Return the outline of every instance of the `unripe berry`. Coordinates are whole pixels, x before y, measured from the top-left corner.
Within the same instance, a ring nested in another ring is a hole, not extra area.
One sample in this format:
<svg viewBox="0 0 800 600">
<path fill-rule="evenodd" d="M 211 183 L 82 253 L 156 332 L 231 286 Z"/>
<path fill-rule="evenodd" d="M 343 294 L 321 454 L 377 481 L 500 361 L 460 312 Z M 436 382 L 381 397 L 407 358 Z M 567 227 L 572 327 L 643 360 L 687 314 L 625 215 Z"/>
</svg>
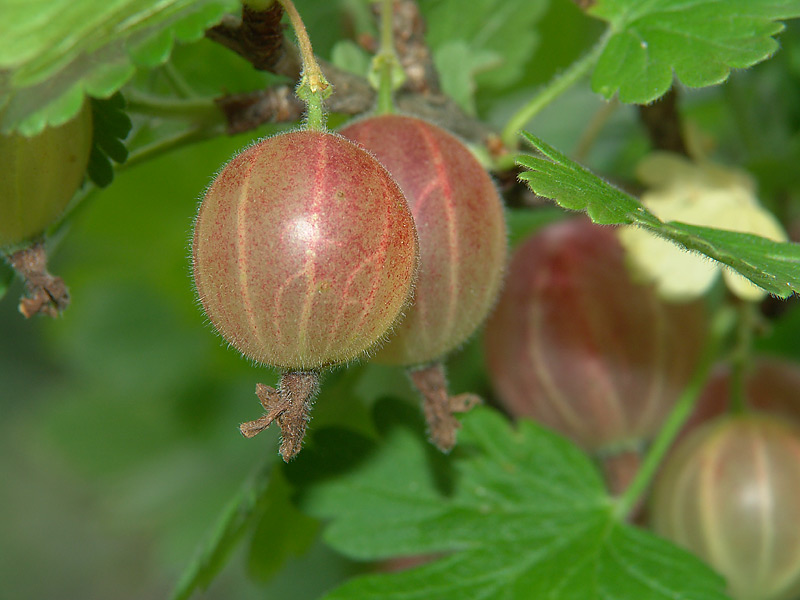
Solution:
<svg viewBox="0 0 800 600">
<path fill-rule="evenodd" d="M 47 257 L 42 235 L 62 214 L 83 180 L 91 152 L 93 132 L 91 105 L 87 100 L 76 117 L 60 126 L 46 128 L 40 134 L 29 138 L 16 133 L 0 136 L 0 164 L 4 165 L 0 179 L 0 259 L 5 254 L 9 263 L 25 283 L 25 295 L 21 298 L 19 310 L 27 318 L 39 313 L 56 317 L 69 305 L 69 295 L 67 287 L 61 279 L 50 274 L 47 269 Z"/>
<path fill-rule="evenodd" d="M 422 395 L 431 441 L 445 452 L 453 447 L 458 423 L 452 413 L 466 411 L 480 399 L 470 393 L 450 398 L 442 365 L 436 362 L 466 341 L 483 321 L 494 303 L 502 282 L 507 249 L 505 223 L 501 200 L 488 174 L 461 141 L 441 128 L 411 116 L 382 115 L 356 121 L 345 128 L 342 134 L 358 142 L 376 155 L 398 181 L 411 207 L 420 240 L 420 268 L 413 306 L 376 357 L 376 361 L 416 368 L 411 373 L 412 381 Z"/>
<path fill-rule="evenodd" d="M 414 222 L 402 192 L 385 168 L 364 150 L 339 135 L 307 129 L 268 138 L 242 151 L 222 169 L 207 191 L 196 220 L 193 244 L 194 276 L 199 298 L 211 322 L 225 339 L 249 359 L 285 370 L 277 389 L 259 384 L 256 389 L 266 415 L 239 427 L 244 435 L 251 438 L 277 419 L 284 435 L 281 453 L 287 461 L 300 450 L 312 402 L 318 388 L 317 370 L 361 357 L 382 340 L 398 318 L 412 294 L 418 258 L 418 247 Z"/>
<path fill-rule="evenodd" d="M 57 127 L 48 127 L 35 137 L 25 137 L 20 134 L 0 135 L 0 162 L 3 166 L 0 178 L 0 249 L 20 244 L 40 234 L 60 216 L 75 193 L 84 177 L 92 145 L 92 117 L 90 104 L 86 102 L 77 117 Z"/>
<path fill-rule="evenodd" d="M 438 126 L 413 117 L 393 115 L 382 115 L 356 121 L 341 131 L 343 135 L 360 143 L 376 156 L 397 181 L 407 198 L 417 227 L 420 246 L 420 267 L 413 307 L 378 354 L 376 361 L 407 366 L 423 364 L 440 359 L 465 341 L 483 321 L 496 300 L 502 281 L 506 256 L 506 232 L 502 203 L 490 177 L 461 141 Z"/>
<path fill-rule="evenodd" d="M 208 190 L 200 208 L 194 231 L 194 273 L 198 294 L 207 315 L 221 335 L 249 359 L 286 370 L 311 370 L 353 360 L 371 348 L 387 333 L 406 304 L 412 290 L 417 259 L 417 246 L 413 221 L 400 189 L 381 165 L 356 145 L 334 134 L 300 130 L 266 139 L 242 151 L 223 168 Z"/>
<path fill-rule="evenodd" d="M 700 305 L 672 305 L 660 300 L 651 287 L 639 285 L 630 280 L 624 262 L 624 253 L 612 229 L 599 227 L 581 218 L 546 227 L 521 245 L 513 255 L 504 291 L 485 329 L 487 364 L 500 401 L 514 416 L 530 417 L 558 431 L 591 451 L 609 451 L 633 448 L 654 435 L 687 382 L 701 350 L 705 329 L 704 311 Z"/>
<path fill-rule="evenodd" d="M 727 579 L 730 593 L 737 600 L 788 600 L 800 594 L 800 537 L 796 525 L 800 520 L 800 431 L 796 426 L 772 417 L 751 415 L 717 419 L 696 430 L 679 445 L 663 466 L 654 486 L 652 510 L 653 525 L 657 532 L 700 556 Z"/>
</svg>

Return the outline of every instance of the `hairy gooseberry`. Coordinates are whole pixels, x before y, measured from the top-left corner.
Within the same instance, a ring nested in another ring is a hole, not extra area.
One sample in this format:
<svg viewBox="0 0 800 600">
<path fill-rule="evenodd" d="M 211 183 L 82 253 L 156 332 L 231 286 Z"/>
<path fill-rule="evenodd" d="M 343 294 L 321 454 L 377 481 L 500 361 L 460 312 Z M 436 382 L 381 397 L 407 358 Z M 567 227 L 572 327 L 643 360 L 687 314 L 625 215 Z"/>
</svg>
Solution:
<svg viewBox="0 0 800 600">
<path fill-rule="evenodd" d="M 611 228 L 602 228 L 581 217 L 548 226 L 523 243 L 515 252 L 510 265 L 506 286 L 485 330 L 485 344 L 488 368 L 500 402 L 515 416 L 530 417 L 558 431 L 589 450 L 605 453 L 635 448 L 658 431 L 663 419 L 687 382 L 700 352 L 705 331 L 704 312 L 699 304 L 673 305 L 660 300 L 653 288 L 632 282 L 625 267 L 623 250 Z"/>
<path fill-rule="evenodd" d="M 657 532 L 700 556 L 725 577 L 732 597 L 738 600 L 787 600 L 800 594 L 800 536 L 795 525 L 800 518 L 800 428 L 771 416 L 746 414 L 732 417 L 726 416 L 707 423 L 682 441 L 664 464 L 655 482 L 652 499 L 652 523 Z"/>
<path fill-rule="evenodd" d="M 316 370 L 355 359 L 373 349 L 393 326 L 409 300 L 413 288 L 418 252 L 414 222 L 400 188 L 381 164 L 357 145 L 335 134 L 310 130 L 282 134 L 262 141 L 242 151 L 225 166 L 208 189 L 197 216 L 193 242 L 194 276 L 200 301 L 213 325 L 230 344 L 251 360 L 285 370 L 279 390 L 260 386 L 257 391 L 268 415 L 242 427 L 244 434 L 253 435 L 277 418 L 285 437 L 281 452 L 286 459 L 297 453 L 316 388 Z"/>
<path fill-rule="evenodd" d="M 6 254 L 10 263 L 25 281 L 26 293 L 20 304 L 20 310 L 27 318 L 38 312 L 55 316 L 68 305 L 69 299 L 68 291 L 62 280 L 47 273 L 45 251 L 40 239 L 46 228 L 57 221 L 83 181 L 92 145 L 92 111 L 88 100 L 75 118 L 61 125 L 46 128 L 36 136 L 26 137 L 18 133 L 0 136 L 0 162 L 3 166 L 3 173 L 0 179 L 0 254 Z"/>
<path fill-rule="evenodd" d="M 487 172 L 459 139 L 438 126 L 410 116 L 381 115 L 358 120 L 344 128 L 341 133 L 361 144 L 376 156 L 395 178 L 406 196 L 415 220 L 420 242 L 420 268 L 413 306 L 375 357 L 378 362 L 412 367 L 425 366 L 440 359 L 463 343 L 482 323 L 495 301 L 502 282 L 507 250 L 505 223 L 502 202 Z M 441 366 L 437 365 L 431 369 L 412 370 L 412 378 L 427 400 L 436 397 L 435 405 L 427 402 L 426 411 L 433 440 L 445 450 L 453 446 L 456 423 L 450 412 L 467 408 L 471 401 L 464 397 L 449 399 Z"/>
</svg>

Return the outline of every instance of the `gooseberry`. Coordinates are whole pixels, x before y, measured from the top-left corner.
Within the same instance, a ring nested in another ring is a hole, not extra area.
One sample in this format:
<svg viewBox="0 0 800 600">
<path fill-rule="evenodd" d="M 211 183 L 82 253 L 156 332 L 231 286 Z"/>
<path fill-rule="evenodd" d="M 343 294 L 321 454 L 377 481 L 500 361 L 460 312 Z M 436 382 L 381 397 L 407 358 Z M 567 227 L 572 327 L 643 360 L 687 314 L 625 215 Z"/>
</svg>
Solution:
<svg viewBox="0 0 800 600">
<path fill-rule="evenodd" d="M 736 600 L 787 600 L 800 594 L 800 536 L 795 525 L 800 518 L 800 428 L 773 416 L 746 414 L 718 418 L 697 429 L 680 443 L 665 462 L 655 482 L 652 499 L 652 521 L 655 531 L 698 555 L 727 578 L 730 593 Z"/>
<path fill-rule="evenodd" d="M 623 250 L 612 229 L 600 227 L 580 217 L 548 226 L 524 242 L 515 252 L 510 265 L 506 286 L 486 327 L 485 344 L 488 369 L 500 403 L 515 417 L 530 417 L 558 431 L 590 451 L 604 454 L 635 449 L 657 432 L 668 411 L 688 381 L 700 351 L 705 333 L 705 313 L 699 304 L 672 305 L 660 300 L 652 287 L 633 283 L 625 267 Z"/>
<path fill-rule="evenodd" d="M 341 134 L 361 144 L 376 156 L 398 182 L 408 200 L 419 235 L 420 265 L 413 306 L 375 357 L 378 362 L 419 368 L 412 369 L 412 379 L 426 400 L 425 409 L 432 437 L 439 448 L 448 449 L 454 444 L 454 431 L 458 425 L 451 413 L 467 409 L 476 400 L 472 396 L 448 397 L 442 365 L 429 366 L 465 342 L 484 320 L 495 301 L 502 282 L 507 251 L 506 232 L 502 202 L 487 172 L 460 140 L 440 127 L 415 117 L 387 114 L 357 120 L 343 129 Z"/>
<path fill-rule="evenodd" d="M 225 165 L 206 192 L 196 220 L 193 240 L 194 278 L 200 302 L 212 324 L 227 341 L 249 359 L 285 371 L 278 391 L 263 385 L 256 389 L 268 415 L 241 427 L 244 435 L 255 435 L 277 418 L 284 433 L 283 456 L 288 459 L 299 451 L 311 401 L 317 389 L 316 371 L 355 359 L 373 349 L 391 329 L 409 301 L 414 282 L 418 252 L 414 222 L 401 190 L 383 166 L 357 145 L 336 134 L 307 130 L 277 135 L 250 146 Z"/>
<path fill-rule="evenodd" d="M 0 179 L 0 249 L 17 245 L 40 234 L 60 216 L 82 182 L 88 162 L 92 140 L 92 117 L 90 105 L 87 101 L 75 118 L 59 126 L 45 128 L 39 135 L 26 137 L 19 133 L 0 135 L 0 162 L 3 166 L 3 175 Z"/>
<path fill-rule="evenodd" d="M 413 306 L 374 359 L 380 362 L 406 366 L 423 364 L 437 360 L 463 343 L 484 320 L 495 301 L 502 282 L 506 255 L 506 232 L 502 202 L 488 174 L 461 141 L 440 127 L 414 117 L 395 115 L 382 115 L 356 121 L 342 130 L 342 135 L 358 142 L 374 154 L 398 182 L 409 203 L 419 235 L 420 265 Z"/>
<path fill-rule="evenodd" d="M 28 318 L 40 312 L 55 317 L 69 304 L 69 294 L 64 282 L 47 271 L 47 257 L 41 237 L 47 227 L 55 223 L 62 214 L 83 180 L 92 147 L 92 110 L 87 100 L 75 118 L 61 125 L 46 128 L 36 136 L 26 137 L 18 133 L 0 135 L 0 162 L 3 166 L 3 174 L 0 178 L 0 256 L 6 255 L 9 263 L 24 281 L 26 294 L 20 302 L 20 312 Z"/>
</svg>

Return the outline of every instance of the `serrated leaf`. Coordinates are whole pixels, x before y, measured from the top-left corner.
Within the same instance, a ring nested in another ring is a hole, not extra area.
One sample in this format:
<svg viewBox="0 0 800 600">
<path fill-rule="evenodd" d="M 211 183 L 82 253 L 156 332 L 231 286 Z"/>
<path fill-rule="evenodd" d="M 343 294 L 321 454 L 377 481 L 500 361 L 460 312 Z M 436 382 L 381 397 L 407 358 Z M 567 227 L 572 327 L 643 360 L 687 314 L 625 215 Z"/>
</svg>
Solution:
<svg viewBox="0 0 800 600">
<path fill-rule="evenodd" d="M 610 23 L 610 34 L 592 76 L 592 89 L 610 99 L 617 91 L 622 102 L 645 104 L 657 99 L 671 87 L 674 75 L 688 87 L 701 87 L 719 83 L 728 78 L 731 68 L 747 68 L 770 57 L 779 47 L 775 37 L 784 27 L 778 20 L 800 17 L 800 2 L 796 0 L 649 0 L 599 0 L 587 12 Z"/>
<path fill-rule="evenodd" d="M 515 429 L 495 411 L 481 407 L 464 416 L 458 445 L 449 459 L 434 451 L 424 438 L 422 423 L 414 407 L 395 401 L 383 401 L 375 409 L 383 439 L 380 444 L 352 436 L 348 443 L 341 432 L 318 441 L 298 458 L 298 479 L 307 481 L 300 498 L 303 506 L 317 515 L 331 520 L 324 537 L 334 548 L 354 558 L 371 559 L 420 555 L 445 555 L 410 571 L 357 578 L 328 594 L 325 599 L 450 600 L 477 598 L 488 600 L 569 599 L 662 600 L 723 600 L 724 582 L 697 559 L 665 541 L 622 522 L 615 514 L 613 500 L 606 494 L 601 477 L 588 458 L 566 440 L 526 420 Z M 327 458 L 347 447 L 354 449 L 347 469 L 340 464 L 334 475 L 324 477 Z"/>
<path fill-rule="evenodd" d="M 527 141 L 546 157 L 521 156 L 517 163 L 530 170 L 520 175 L 520 179 L 525 180 L 535 193 L 552 199 L 566 209 L 586 211 L 593 221 L 600 224 L 634 224 L 690 250 L 697 251 L 730 267 L 774 295 L 784 298 L 800 291 L 800 245 L 793 243 L 782 243 L 749 234 L 673 222 L 662 222 L 633 197 L 612 186 L 533 135 L 522 132 Z"/>
<path fill-rule="evenodd" d="M 90 179 L 99 187 L 107 187 L 113 180 L 114 172 L 111 160 L 121 164 L 127 159 L 128 153 L 127 149 L 123 142 L 130 132 L 132 124 L 130 119 L 125 111 L 125 101 L 120 93 L 116 93 L 110 98 L 106 100 L 92 98 L 93 134 L 93 145 L 87 168 L 87 173 Z"/>
<path fill-rule="evenodd" d="M 108 98 L 131 77 L 137 67 L 152 67 L 164 62 L 170 54 L 174 41 L 189 42 L 200 38 L 207 28 L 219 22 L 226 11 L 235 10 L 239 5 L 238 0 L 83 0 L 77 3 L 70 0 L 38 0 L 22 3 L 3 1 L 0 29 L 0 106 L 3 110 L 0 120 L 0 132 L 19 130 L 28 135 L 33 135 L 49 124 L 59 124 L 73 117 L 81 106 L 85 94 L 101 98 Z"/>
</svg>

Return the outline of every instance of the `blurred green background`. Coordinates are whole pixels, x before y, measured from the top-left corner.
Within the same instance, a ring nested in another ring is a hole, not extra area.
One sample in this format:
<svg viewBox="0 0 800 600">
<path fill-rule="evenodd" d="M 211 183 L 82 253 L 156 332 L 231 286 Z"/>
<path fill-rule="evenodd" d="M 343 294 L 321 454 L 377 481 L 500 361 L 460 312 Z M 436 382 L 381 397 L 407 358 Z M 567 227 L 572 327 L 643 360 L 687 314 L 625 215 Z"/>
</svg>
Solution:
<svg viewBox="0 0 800 600">
<path fill-rule="evenodd" d="M 21 286 L 15 282 L 0 308 L 0 598 L 142 599 L 166 597 L 228 502 L 252 475 L 277 458 L 277 435 L 273 429 L 249 441 L 238 435 L 238 424 L 261 414 L 254 390 L 256 382 L 275 384 L 277 372 L 254 367 L 227 348 L 203 318 L 193 295 L 188 257 L 191 224 L 200 195 L 220 166 L 239 148 L 269 131 L 265 129 L 235 138 L 221 137 L 180 149 L 119 173 L 111 187 L 91 195 L 74 215 L 51 260 L 51 269 L 69 284 L 73 303 L 61 318 L 24 320 L 15 309 Z M 763 199 L 791 228 L 799 219 L 800 46 L 796 26 L 783 36 L 784 50 L 773 60 L 732 78 L 731 85 L 685 94 L 682 110 L 718 159 L 745 166 L 757 175 Z M 268 528 L 244 545 L 202 598 L 313 598 L 359 568 L 313 541 L 307 555 L 291 559 L 274 579 L 264 583 L 281 566 L 283 538 Z M 531 30 L 535 38 L 518 71 L 502 80 L 485 76 L 475 96 L 462 98 L 482 119 L 500 127 L 519 104 L 596 38 L 597 27 L 568 0 L 554 1 Z M 368 408 L 379 397 L 386 394 L 415 400 L 403 373 L 396 369 L 363 365 L 328 375 L 316 407 L 312 429 L 333 422 L 368 428 Z M 256 89 L 268 80 L 219 46 L 203 41 L 177 50 L 173 63 L 200 94 Z M 611 116 L 585 159 L 591 167 L 625 181 L 648 146 L 634 108 L 621 107 Z M 573 151 L 590 119 L 604 104 L 581 84 L 540 115 L 530 128 L 566 152 Z M 364 18 L 364 3 L 345 1 L 323 7 L 297 1 L 320 55 L 333 56 L 336 43 L 356 34 Z M 452 389 L 490 395 L 477 338 L 449 360 Z M 799 358 L 800 314 L 793 302 L 761 344 L 761 350 Z M 509 212 L 513 243 L 556 213 Z M 158 92 L 158 73 L 144 73 L 131 84 L 135 88 Z M 431 32 L 433 48 L 442 48 L 452 34 L 446 22 Z M 429 17 L 441 8 L 432 0 L 420 4 Z M 514 40 L 501 27 L 496 37 Z M 451 81 L 455 94 L 465 82 Z M 248 552 L 249 542 L 258 545 L 257 553 Z"/>
</svg>

